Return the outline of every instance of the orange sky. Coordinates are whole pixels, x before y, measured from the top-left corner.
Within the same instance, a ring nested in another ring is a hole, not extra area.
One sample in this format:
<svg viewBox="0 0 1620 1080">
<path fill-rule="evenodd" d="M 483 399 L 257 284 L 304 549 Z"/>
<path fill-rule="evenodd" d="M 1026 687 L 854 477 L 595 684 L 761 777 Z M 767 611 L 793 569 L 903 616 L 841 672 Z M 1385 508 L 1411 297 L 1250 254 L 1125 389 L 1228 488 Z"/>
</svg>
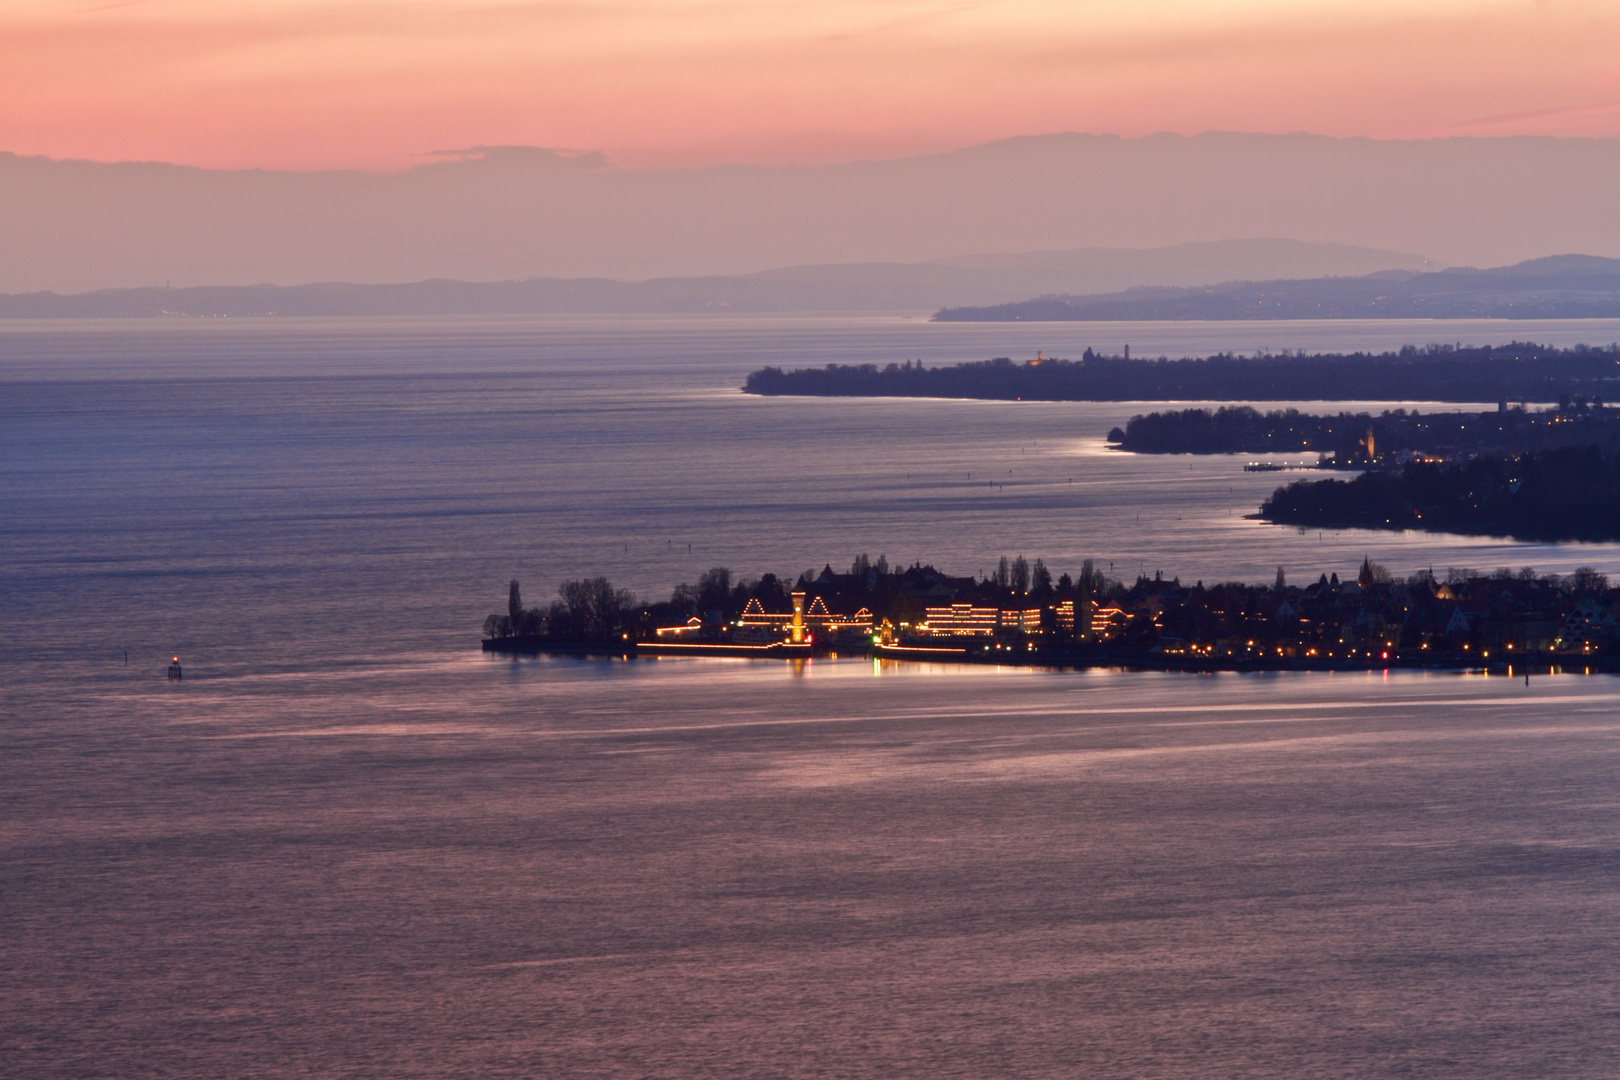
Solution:
<svg viewBox="0 0 1620 1080">
<path fill-rule="evenodd" d="M 1137 134 L 1215 129 L 1403 137 L 1529 133 L 1620 137 L 1620 4 L 1612 0 L 1408 0 L 1165 0 L 1122 15 L 1119 2 L 888 0 L 541 0 L 7 0 L 0 8 L 0 149 L 57 157 L 163 160 L 218 167 L 407 167 L 430 151 L 493 143 L 600 149 L 629 164 L 820 161 L 896 156 L 1016 135 L 1067 130 Z"/>
</svg>

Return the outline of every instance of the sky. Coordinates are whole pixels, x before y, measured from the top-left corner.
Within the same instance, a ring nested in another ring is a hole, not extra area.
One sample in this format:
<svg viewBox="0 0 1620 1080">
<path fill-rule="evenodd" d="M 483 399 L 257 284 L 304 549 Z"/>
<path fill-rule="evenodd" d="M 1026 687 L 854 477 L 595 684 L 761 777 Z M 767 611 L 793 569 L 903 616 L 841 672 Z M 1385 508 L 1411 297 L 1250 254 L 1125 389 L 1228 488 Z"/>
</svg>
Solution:
<svg viewBox="0 0 1620 1080">
<path fill-rule="evenodd" d="M 901 156 L 1044 132 L 1294 132 L 1387 138 L 1509 134 L 1620 137 L 1620 3 L 1608 0 L 1167 0 L 1129 4 L 1091 0 L 542 0 L 6 0 L 0 7 L 0 150 L 59 158 L 165 161 L 215 168 L 400 170 L 473 145 L 522 145 L 605 151 L 616 164 L 638 167 L 835 162 Z"/>
</svg>

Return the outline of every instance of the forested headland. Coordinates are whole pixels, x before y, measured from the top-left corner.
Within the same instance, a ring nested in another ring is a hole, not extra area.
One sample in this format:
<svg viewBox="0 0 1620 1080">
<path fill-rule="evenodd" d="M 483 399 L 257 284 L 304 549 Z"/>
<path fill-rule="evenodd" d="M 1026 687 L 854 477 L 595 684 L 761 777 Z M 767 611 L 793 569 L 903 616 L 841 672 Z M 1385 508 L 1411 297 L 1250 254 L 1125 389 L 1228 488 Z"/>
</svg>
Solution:
<svg viewBox="0 0 1620 1080">
<path fill-rule="evenodd" d="M 1238 320 L 1410 318 L 1447 319 L 1511 318 L 1526 319 L 1613 318 L 1620 314 L 1620 260 L 1564 254 L 1486 270 L 1460 267 L 1425 273 L 1394 271 L 1361 276 L 1261 281 L 1240 280 L 1195 287 L 1137 287 L 1114 293 L 1083 295 L 1048 295 L 1013 303 L 945 308 L 933 315 L 934 321 L 983 322 Z"/>
<path fill-rule="evenodd" d="M 1407 346 L 1394 353 L 1217 355 L 1182 359 L 1140 359 L 1100 355 L 1087 348 L 1080 359 L 1035 359 L 1019 363 L 1005 357 L 933 368 L 911 360 L 902 363 L 846 365 L 790 370 L 767 366 L 748 375 L 743 391 L 763 395 L 915 397 L 1060 401 L 1407 401 L 1552 403 L 1577 395 L 1600 400 L 1620 400 L 1620 346 L 1556 348 L 1527 342 L 1497 346 L 1461 347 L 1454 345 Z"/>
<path fill-rule="evenodd" d="M 1418 529 L 1473 535 L 1504 536 L 1522 540 L 1612 542 L 1620 539 L 1620 453 L 1595 445 L 1535 451 L 1517 455 L 1481 456 L 1455 463 L 1412 462 L 1392 471 L 1371 470 L 1351 480 L 1302 480 L 1276 490 L 1260 509 L 1260 516 L 1273 522 L 1318 528 Z"/>
<path fill-rule="evenodd" d="M 1132 417 L 1124 427 L 1111 429 L 1107 440 L 1126 452 L 1156 454 L 1281 453 L 1312 452 L 1335 456 L 1338 461 L 1395 461 L 1404 456 L 1520 452 L 1564 446 L 1620 445 L 1620 410 L 1579 397 L 1562 401 L 1556 409 L 1535 411 L 1515 407 L 1479 412 L 1429 412 L 1401 409 L 1372 413 L 1305 414 L 1295 409 L 1262 412 L 1248 406 L 1160 411 Z"/>
<path fill-rule="evenodd" d="M 745 578 L 721 567 L 704 573 L 696 585 L 679 585 L 668 600 L 643 604 L 602 578 L 565 582 L 550 605 L 526 610 L 516 581 L 509 586 L 507 611 L 488 617 L 483 645 L 486 652 L 641 656 L 680 652 L 684 655 L 734 655 L 743 649 L 762 659 L 831 654 L 937 661 L 1087 666 L 1106 665 L 1202 670 L 1273 668 L 1477 667 L 1521 661 L 1620 670 L 1620 593 L 1601 571 L 1586 566 L 1565 577 L 1509 567 L 1490 572 L 1420 569 L 1404 578 L 1366 559 L 1352 575 L 1307 574 L 1294 583 L 1280 566 L 1273 581 L 1192 583 L 1145 572 L 1132 582 L 1110 579 L 1088 559 L 1073 574 L 1049 569 L 1041 559 L 1002 558 L 994 574 L 957 577 L 926 565 L 896 566 L 861 555 L 848 570 Z M 799 610 L 808 639 L 796 654 L 780 649 L 800 623 Z"/>
</svg>

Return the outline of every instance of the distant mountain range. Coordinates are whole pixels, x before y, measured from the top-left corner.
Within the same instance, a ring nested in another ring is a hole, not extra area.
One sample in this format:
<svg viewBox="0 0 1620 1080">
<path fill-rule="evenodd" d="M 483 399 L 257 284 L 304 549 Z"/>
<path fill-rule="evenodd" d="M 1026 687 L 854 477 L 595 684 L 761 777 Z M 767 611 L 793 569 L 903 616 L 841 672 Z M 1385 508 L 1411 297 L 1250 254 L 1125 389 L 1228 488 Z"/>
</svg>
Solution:
<svg viewBox="0 0 1620 1080">
<path fill-rule="evenodd" d="M 1420 256 L 1333 243 L 1259 239 L 1189 243 L 1154 249 L 1089 248 L 1010 254 L 969 255 L 924 263 L 875 263 L 799 266 L 744 275 L 662 278 L 623 282 L 604 278 L 546 278 L 493 282 L 431 280 L 405 284 L 324 283 L 293 286 L 272 285 L 126 288 L 64 295 L 52 292 L 0 295 L 0 317 L 308 316 L 529 314 L 544 313 L 839 312 L 902 312 L 922 314 L 953 304 L 1000 304 L 1036 293 L 1105 291 L 1137 286 L 1194 286 L 1235 277 L 1308 278 L 1325 274 L 1362 275 L 1377 271 L 1413 273 L 1436 265 Z"/>
<path fill-rule="evenodd" d="M 977 322 L 1022 321 L 1116 321 L 1398 318 L 1620 318 L 1620 260 L 1580 255 L 1560 255 L 1493 269 L 1451 268 L 1427 272 L 1392 270 L 1355 277 L 1330 276 L 1306 280 L 1235 281 L 1193 288 L 1139 287 L 1101 295 L 1048 295 L 1015 303 L 942 309 L 933 316 L 936 321 Z"/>
<path fill-rule="evenodd" d="M 1620 138 L 1503 137 L 1399 140 L 1211 132 L 1131 138 L 1071 133 L 1026 136 L 919 157 L 809 167 L 732 165 L 690 169 L 619 167 L 598 154 L 519 146 L 480 146 L 429 157 L 405 172 L 221 170 L 152 162 L 65 161 L 0 152 L 0 293 L 73 292 L 163 284 L 230 285 L 365 282 L 708 279 L 792 267 L 901 265 L 988 270 L 952 260 L 963 253 L 1143 249 L 1235 238 L 1278 237 L 1420 253 L 1444 265 L 1499 266 L 1563 251 L 1620 257 Z M 1142 286 L 1197 286 L 1222 281 L 1363 274 L 1393 266 L 1321 267 L 1307 272 L 1236 266 L 1197 279 L 1040 280 L 1009 296 L 919 289 L 931 307 L 997 304 L 1050 293 L 1082 295 Z"/>
</svg>

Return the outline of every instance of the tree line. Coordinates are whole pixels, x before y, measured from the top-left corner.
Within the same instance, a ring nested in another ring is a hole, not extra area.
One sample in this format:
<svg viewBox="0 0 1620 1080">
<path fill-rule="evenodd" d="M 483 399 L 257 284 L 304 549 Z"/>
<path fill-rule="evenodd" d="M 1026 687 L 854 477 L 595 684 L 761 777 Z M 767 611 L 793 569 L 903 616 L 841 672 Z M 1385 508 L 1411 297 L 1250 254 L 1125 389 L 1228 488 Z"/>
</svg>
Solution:
<svg viewBox="0 0 1620 1080">
<path fill-rule="evenodd" d="M 1045 359 L 1016 363 L 1007 357 L 935 367 L 909 360 L 902 363 L 842 365 L 790 370 L 767 366 L 748 375 L 743 390 L 760 395 L 881 396 L 1067 401 L 1184 400 L 1235 401 L 1374 400 L 1402 399 L 1459 402 L 1557 402 L 1568 394 L 1614 401 L 1620 388 L 1620 346 L 1556 348 L 1528 343 L 1463 348 L 1453 345 L 1406 346 L 1394 353 L 1217 355 L 1182 359 L 1136 359 L 1100 355 L 1087 348 L 1079 360 Z"/>
<path fill-rule="evenodd" d="M 1564 395 L 1556 411 L 1532 411 L 1503 404 L 1487 412 L 1423 412 L 1400 409 L 1371 413 L 1305 414 L 1294 408 L 1263 412 L 1247 406 L 1162 411 L 1133 416 L 1123 428 L 1112 428 L 1107 439 L 1124 450 L 1139 453 L 1215 453 L 1314 452 L 1353 456 L 1371 431 L 1379 456 L 1392 456 L 1404 450 L 1422 453 L 1491 450 L 1502 452 L 1550 447 L 1620 442 L 1620 410 L 1604 408 L 1601 399 L 1589 401 L 1582 395 Z"/>
<path fill-rule="evenodd" d="M 1412 462 L 1394 471 L 1370 471 L 1350 480 L 1302 480 L 1277 489 L 1260 508 L 1261 517 L 1280 523 L 1320 528 L 1416 529 L 1508 537 L 1526 540 L 1606 542 L 1620 540 L 1620 453 L 1595 445 L 1534 451 L 1516 455 L 1481 456 L 1459 463 Z"/>
<path fill-rule="evenodd" d="M 722 625 L 736 619 L 752 599 L 769 612 L 789 611 L 792 591 L 802 590 L 849 610 L 864 606 L 877 617 L 912 623 L 922 621 L 926 604 L 941 602 L 923 595 L 943 582 L 955 599 L 993 605 L 1048 602 L 1060 595 L 1080 599 L 1098 598 L 1121 588 L 1086 559 L 1078 574 L 1054 576 L 1043 560 L 1003 556 L 982 579 L 949 576 L 921 563 L 892 567 L 885 556 L 857 555 L 846 572 L 806 570 L 794 577 L 767 573 L 748 579 L 723 566 L 702 573 L 696 582 L 676 585 L 668 600 L 641 604 L 633 592 L 615 587 L 604 577 L 564 581 L 549 604 L 525 608 L 520 582 L 510 581 L 506 612 L 489 614 L 483 627 L 485 638 L 543 638 L 584 642 L 649 637 L 657 627 L 679 625 L 693 618 Z"/>
</svg>

